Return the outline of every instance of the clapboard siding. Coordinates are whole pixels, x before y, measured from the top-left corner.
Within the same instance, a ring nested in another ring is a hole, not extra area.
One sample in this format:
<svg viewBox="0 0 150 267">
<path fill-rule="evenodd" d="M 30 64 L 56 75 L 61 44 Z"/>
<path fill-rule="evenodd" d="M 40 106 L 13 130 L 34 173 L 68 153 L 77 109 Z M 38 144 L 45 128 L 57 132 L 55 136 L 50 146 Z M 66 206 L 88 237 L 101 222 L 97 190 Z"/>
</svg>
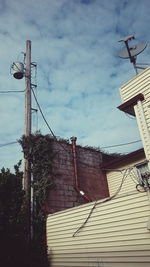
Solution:
<svg viewBox="0 0 150 267">
<path fill-rule="evenodd" d="M 147 134 L 150 136 L 150 106 L 149 108 L 150 98 L 150 68 L 148 68 L 142 72 L 134 77 L 133 79 L 121 86 L 120 91 L 121 98 L 123 103 L 131 99 L 138 94 L 141 93 L 144 95 L 144 99 L 142 102 L 142 106 L 144 113 L 146 124 L 148 128 L 149 133 Z M 141 109 L 140 111 L 138 104 L 137 107 L 138 114 L 136 114 L 138 125 L 143 143 L 145 152 L 146 154 L 147 160 L 150 160 L 150 138 L 147 137 L 146 132 L 141 114 Z"/>
<path fill-rule="evenodd" d="M 135 190 L 137 181 L 137 174 L 136 169 L 134 166 L 142 162 L 143 161 L 145 161 L 145 157 L 143 157 L 143 159 L 132 161 L 133 162 L 127 165 L 123 165 L 117 168 L 115 168 L 115 171 L 113 171 L 107 172 L 107 178 L 109 189 L 110 195 L 116 194 L 115 193 L 121 183 L 121 182 L 123 178 L 125 174 L 126 176 L 126 178 L 119 193 L 120 194 L 126 193 L 131 191 L 134 190 Z M 134 168 L 130 171 L 131 170 L 128 170 L 126 174 L 126 169 L 130 169 L 130 168 Z M 123 170 L 123 169 L 125 170 L 121 172 L 122 169 Z M 120 170 L 120 173 L 119 171 Z"/>
<path fill-rule="evenodd" d="M 51 267 L 111 267 L 146 267 L 150 266 L 150 232 L 147 228 L 147 223 L 150 216 L 150 205 L 146 192 L 140 193 L 136 191 L 137 175 L 135 165 L 145 160 L 145 158 L 138 160 L 132 159 L 132 163 L 119 166 L 113 171 L 107 172 L 107 177 L 110 195 L 115 195 L 124 178 L 126 177 L 120 190 L 115 197 L 104 203 L 104 200 L 101 200 L 60 212 L 48 216 L 47 223 L 47 239 L 49 254 L 51 261 Z M 139 93 L 143 93 L 145 98 L 142 103 L 147 126 L 150 128 L 150 111 L 148 107 L 150 99 L 150 67 L 120 88 L 121 98 L 124 103 Z M 146 133 L 144 131 L 144 124 L 140 117 L 140 126 L 142 130 L 150 161 L 150 151 Z M 92 209 L 94 209 L 88 221 L 80 231 L 76 232 L 81 227 L 88 217 Z M 136 106 L 139 113 L 140 107 Z"/>
<path fill-rule="evenodd" d="M 95 203 L 88 204 L 61 212 L 49 215 L 47 221 L 47 238 L 49 253 L 49 255 L 52 261 L 52 267 L 66 267 L 68 266 L 73 267 L 112 266 L 110 267 L 116 266 L 121 267 L 125 266 L 129 267 L 134 266 L 142 266 L 138 264 L 141 264 L 145 266 L 150 266 L 150 234 L 147 228 L 147 223 L 149 215 L 149 205 L 147 195 L 146 193 L 139 193 L 135 191 L 131 194 L 121 195 L 104 204 L 102 201 L 98 201 L 96 206 L 88 222 L 78 234 L 74 238 L 73 235 L 78 228 L 83 224 L 92 208 Z"/>
<path fill-rule="evenodd" d="M 137 75 L 132 79 L 126 83 L 122 86 L 120 87 L 120 91 L 122 102 L 125 102 L 130 99 L 134 96 L 140 93 L 146 93 L 150 87 L 150 68 L 147 68 L 146 70 Z"/>
</svg>

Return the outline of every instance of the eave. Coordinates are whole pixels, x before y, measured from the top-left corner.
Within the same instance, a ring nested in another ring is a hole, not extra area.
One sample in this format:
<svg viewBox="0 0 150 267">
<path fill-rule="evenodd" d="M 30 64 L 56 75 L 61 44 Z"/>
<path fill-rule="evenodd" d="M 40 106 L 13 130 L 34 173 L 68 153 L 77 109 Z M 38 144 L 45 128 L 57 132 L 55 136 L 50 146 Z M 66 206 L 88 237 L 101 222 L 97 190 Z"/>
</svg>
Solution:
<svg viewBox="0 0 150 267">
<path fill-rule="evenodd" d="M 119 156 L 119 157 L 111 161 L 104 163 L 101 165 L 101 169 L 106 169 L 104 170 L 120 166 L 121 165 L 123 165 L 131 162 L 138 159 L 146 157 L 145 156 L 144 149 L 142 148 L 140 149 L 139 149 L 128 154 Z"/>
<path fill-rule="evenodd" d="M 142 101 L 144 100 L 144 95 L 140 93 L 140 94 L 137 95 L 124 103 L 117 107 L 118 109 L 133 116 L 135 116 L 134 108 L 134 104 L 135 106 L 139 100 Z"/>
</svg>

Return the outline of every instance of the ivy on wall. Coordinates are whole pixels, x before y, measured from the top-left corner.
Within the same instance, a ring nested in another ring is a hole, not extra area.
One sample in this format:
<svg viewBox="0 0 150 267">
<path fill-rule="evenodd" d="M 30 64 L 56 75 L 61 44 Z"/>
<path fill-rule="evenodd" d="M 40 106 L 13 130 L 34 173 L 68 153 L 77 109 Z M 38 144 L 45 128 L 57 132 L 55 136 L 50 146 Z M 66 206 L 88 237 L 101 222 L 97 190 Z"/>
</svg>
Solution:
<svg viewBox="0 0 150 267">
<path fill-rule="evenodd" d="M 53 144 L 53 139 L 51 136 L 47 135 L 42 135 L 41 133 L 37 133 L 29 136 L 30 137 L 23 136 L 19 141 L 22 146 L 24 154 L 24 157 L 30 161 L 31 165 L 32 185 L 34 192 L 34 196 L 39 210 L 42 211 L 44 207 L 44 204 L 48 194 L 49 190 L 53 188 L 54 187 L 54 183 L 53 176 L 54 178 L 53 167 L 53 160 L 55 156 L 53 149 L 52 142 Z"/>
<path fill-rule="evenodd" d="M 48 135 L 43 135 L 39 132 L 31 135 L 29 137 L 23 136 L 19 141 L 22 147 L 24 153 L 24 157 L 30 161 L 31 165 L 31 171 L 32 181 L 31 185 L 33 189 L 33 212 L 32 216 L 33 220 L 33 228 L 32 251 L 32 261 L 36 263 L 36 267 L 47 267 L 48 265 L 47 259 L 46 236 L 46 217 L 45 202 L 47 198 L 49 190 L 53 189 L 55 185 L 53 177 L 54 177 L 53 168 L 53 161 L 55 157 L 55 153 L 53 151 L 53 142 L 54 140 L 52 136 Z"/>
<path fill-rule="evenodd" d="M 32 167 L 31 169 L 33 194 L 34 198 L 33 215 L 33 238 L 29 248 L 27 237 L 28 235 L 27 223 L 26 208 L 24 198 L 24 192 L 22 185 L 23 173 L 19 170 L 21 162 L 14 166 L 15 172 L 11 173 L 9 169 L 3 168 L 0 173 L 0 248 L 1 246 L 0 261 L 2 266 L 7 267 L 12 265 L 18 267 L 20 266 L 25 267 L 31 266 L 42 267 L 49 267 L 49 264 L 47 256 L 46 237 L 46 229 L 45 225 L 46 221 L 45 203 L 49 190 L 54 187 L 53 161 L 55 157 L 52 144 L 54 140 L 50 135 L 44 136 L 39 133 L 37 133 L 28 137 L 23 136 L 19 141 L 22 146 L 25 157 L 29 159 Z"/>
</svg>

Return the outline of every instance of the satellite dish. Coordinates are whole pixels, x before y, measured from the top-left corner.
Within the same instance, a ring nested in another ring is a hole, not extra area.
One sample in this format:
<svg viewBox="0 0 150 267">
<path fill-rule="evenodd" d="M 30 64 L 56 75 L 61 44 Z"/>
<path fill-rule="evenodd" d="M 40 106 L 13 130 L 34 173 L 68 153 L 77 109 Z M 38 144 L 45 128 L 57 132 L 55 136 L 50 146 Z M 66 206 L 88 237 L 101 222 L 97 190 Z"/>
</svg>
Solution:
<svg viewBox="0 0 150 267">
<path fill-rule="evenodd" d="M 141 53 L 147 46 L 148 45 L 144 43 L 140 43 L 140 44 L 135 45 L 131 47 L 129 47 L 129 52 L 130 50 L 131 57 L 134 57 Z M 124 48 L 118 52 L 118 56 L 121 58 L 126 59 L 130 58 L 130 56 L 127 48 L 126 47 Z"/>
<path fill-rule="evenodd" d="M 119 57 L 124 59 L 128 59 L 129 57 L 131 64 L 132 62 L 135 69 L 137 75 L 138 74 L 137 69 L 137 68 L 144 69 L 145 69 L 145 67 L 141 67 L 136 65 L 136 59 L 137 55 L 141 53 L 147 46 L 147 44 L 145 43 L 140 43 L 130 47 L 129 48 L 128 41 L 130 41 L 134 39 L 136 38 L 132 35 L 128 35 L 130 36 L 123 37 L 118 41 L 120 42 L 124 42 L 126 47 L 119 51 L 118 54 Z M 145 65 L 144 63 L 143 65 Z"/>
</svg>

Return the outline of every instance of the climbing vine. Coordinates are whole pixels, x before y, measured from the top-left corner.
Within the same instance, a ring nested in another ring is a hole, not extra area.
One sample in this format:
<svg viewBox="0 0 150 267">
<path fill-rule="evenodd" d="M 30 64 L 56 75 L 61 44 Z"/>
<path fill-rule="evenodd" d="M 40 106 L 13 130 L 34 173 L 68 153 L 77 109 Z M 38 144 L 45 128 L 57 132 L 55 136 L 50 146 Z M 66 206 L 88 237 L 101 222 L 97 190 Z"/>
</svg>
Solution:
<svg viewBox="0 0 150 267">
<path fill-rule="evenodd" d="M 32 249 L 34 257 L 33 262 L 37 261 L 37 267 L 48 267 L 47 258 L 45 230 L 46 215 L 45 204 L 48 194 L 49 190 L 53 189 L 55 185 L 54 180 L 53 165 L 53 161 L 55 157 L 55 153 L 53 151 L 53 146 L 54 138 L 49 135 L 43 135 L 39 132 L 28 136 L 23 136 L 19 141 L 22 147 L 24 153 L 24 157 L 30 161 L 31 165 L 31 171 L 32 181 L 31 185 L 33 189 L 33 230 Z"/>
<path fill-rule="evenodd" d="M 43 211 L 45 201 L 49 190 L 54 187 L 54 183 L 53 176 L 54 176 L 53 169 L 53 160 L 55 156 L 53 149 L 52 142 L 53 144 L 53 139 L 51 136 L 47 135 L 42 135 L 41 133 L 37 133 L 29 136 L 30 137 L 22 136 L 22 137 L 19 141 L 22 146 L 24 154 L 24 157 L 30 161 L 31 165 L 32 185 L 34 192 L 34 196 L 36 200 L 36 204 L 41 212 L 42 209 Z"/>
</svg>

